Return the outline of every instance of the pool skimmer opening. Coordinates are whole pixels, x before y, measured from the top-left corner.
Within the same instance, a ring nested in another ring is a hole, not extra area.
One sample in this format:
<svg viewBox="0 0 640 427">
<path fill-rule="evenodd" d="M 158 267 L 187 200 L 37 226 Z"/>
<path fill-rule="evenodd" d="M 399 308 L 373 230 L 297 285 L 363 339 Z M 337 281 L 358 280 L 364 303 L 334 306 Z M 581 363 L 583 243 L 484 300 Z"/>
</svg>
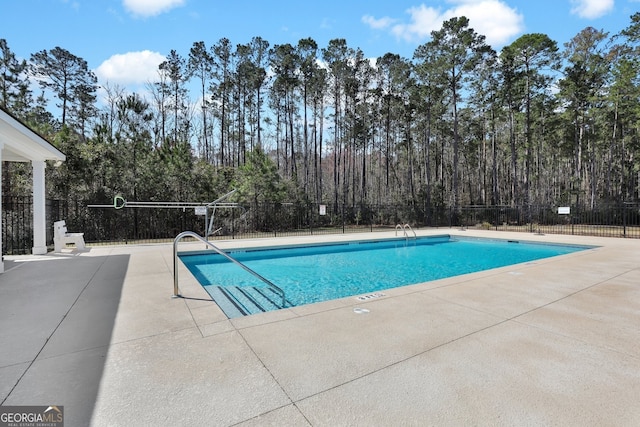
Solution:
<svg viewBox="0 0 640 427">
<path fill-rule="evenodd" d="M 356 299 L 360 301 L 366 301 L 372 299 L 378 298 L 386 296 L 386 294 L 380 292 L 376 292 L 376 293 L 369 294 L 358 296 L 354 299 Z"/>
<path fill-rule="evenodd" d="M 354 313 L 359 314 L 366 314 L 370 312 L 371 311 L 365 308 L 355 307 L 353 310 Z"/>
</svg>

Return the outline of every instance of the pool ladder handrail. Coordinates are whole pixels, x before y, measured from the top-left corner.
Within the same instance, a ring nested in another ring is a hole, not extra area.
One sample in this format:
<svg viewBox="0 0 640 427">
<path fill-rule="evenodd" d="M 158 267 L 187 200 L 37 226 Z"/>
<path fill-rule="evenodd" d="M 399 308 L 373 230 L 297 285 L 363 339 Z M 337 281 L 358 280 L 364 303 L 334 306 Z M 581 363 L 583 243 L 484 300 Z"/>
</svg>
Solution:
<svg viewBox="0 0 640 427">
<path fill-rule="evenodd" d="M 220 255 L 239 266 L 262 281 L 277 294 L 282 298 L 282 308 L 284 308 L 286 304 L 286 299 L 284 291 L 279 287 L 250 268 L 239 261 L 230 256 L 219 248 L 195 232 L 189 231 L 184 231 L 174 238 L 173 249 L 174 286 L 174 297 L 181 297 L 178 285 L 178 254 L 177 249 L 179 241 L 186 237 L 192 237 L 204 243 Z"/>
<path fill-rule="evenodd" d="M 397 224 L 395 228 L 396 232 L 395 236 L 396 235 L 397 237 L 397 233 L 398 229 L 401 229 L 403 231 L 404 235 L 408 240 L 409 236 L 409 233 L 408 235 L 407 229 L 409 229 L 413 234 L 414 239 L 417 238 L 417 234 L 415 232 L 408 223 L 407 223 L 403 225 L 401 224 Z"/>
</svg>

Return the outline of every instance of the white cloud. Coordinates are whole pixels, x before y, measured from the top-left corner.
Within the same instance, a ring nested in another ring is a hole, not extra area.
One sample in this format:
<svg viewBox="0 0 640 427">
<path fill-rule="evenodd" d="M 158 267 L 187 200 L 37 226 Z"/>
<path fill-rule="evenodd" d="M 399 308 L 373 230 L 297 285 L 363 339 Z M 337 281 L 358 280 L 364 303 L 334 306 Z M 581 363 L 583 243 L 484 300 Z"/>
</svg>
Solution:
<svg viewBox="0 0 640 427">
<path fill-rule="evenodd" d="M 100 66 L 96 68 L 95 73 L 99 81 L 122 85 L 134 85 L 143 84 L 150 82 L 157 81 L 158 77 L 158 65 L 167 59 L 160 53 L 145 50 L 137 52 L 130 52 L 123 54 L 117 54 L 104 61 Z"/>
<path fill-rule="evenodd" d="M 455 17 L 466 16 L 469 20 L 469 26 L 474 29 L 477 33 L 485 36 L 487 43 L 494 47 L 503 45 L 524 30 L 523 16 L 501 0 L 451 0 L 452 7 L 443 11 L 439 8 L 430 7 L 423 4 L 411 8 L 406 11 L 410 16 L 409 23 L 399 23 L 394 25 L 395 20 L 387 17 L 377 19 L 367 15 L 361 19 L 372 28 L 381 30 L 386 29 L 399 38 L 411 42 L 421 42 L 428 38 L 431 32 L 441 28 L 443 22 Z"/>
<path fill-rule="evenodd" d="M 599 18 L 612 10 L 614 6 L 614 0 L 571 0 L 572 8 L 570 13 L 577 15 L 582 18 L 591 19 Z"/>
<path fill-rule="evenodd" d="M 388 27 L 396 21 L 388 17 L 384 17 L 379 19 L 373 18 L 375 17 L 368 15 L 364 15 L 361 19 L 364 23 L 368 24 L 371 28 L 376 29 L 384 29 Z"/>
<path fill-rule="evenodd" d="M 323 18 L 320 25 L 320 28 L 325 29 L 329 29 L 333 28 L 333 25 L 334 21 L 327 18 Z"/>
<path fill-rule="evenodd" d="M 124 8 L 136 16 L 145 17 L 155 16 L 168 11 L 174 8 L 184 5 L 186 0 L 122 0 Z"/>
<path fill-rule="evenodd" d="M 80 5 L 78 1 L 63 0 L 62 2 L 70 5 L 73 10 L 78 11 L 80 10 Z"/>
<path fill-rule="evenodd" d="M 481 1 L 465 1 L 453 10 L 447 11 L 446 20 L 454 17 L 465 16 L 470 19 L 469 26 L 474 29 L 477 33 L 484 35 L 488 44 L 498 46 L 505 45 L 509 40 L 523 31 L 524 27 L 524 19 L 522 15 L 517 13 L 515 9 L 498 0 L 483 0 Z"/>
<path fill-rule="evenodd" d="M 406 10 L 411 16 L 411 23 L 407 24 L 397 24 L 392 27 L 392 31 L 397 37 L 402 38 L 408 41 L 420 41 L 429 36 L 431 32 L 440 28 L 444 19 L 439 10 L 431 7 L 427 7 L 423 4 Z"/>
</svg>

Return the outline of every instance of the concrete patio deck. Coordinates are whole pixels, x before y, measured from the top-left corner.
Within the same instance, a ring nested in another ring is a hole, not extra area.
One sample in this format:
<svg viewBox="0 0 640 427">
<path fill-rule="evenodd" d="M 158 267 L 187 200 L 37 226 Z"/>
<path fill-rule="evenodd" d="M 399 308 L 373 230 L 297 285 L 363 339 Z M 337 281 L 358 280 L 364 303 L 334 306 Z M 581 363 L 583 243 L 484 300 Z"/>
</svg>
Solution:
<svg viewBox="0 0 640 427">
<path fill-rule="evenodd" d="M 65 426 L 258 426 L 487 425 L 640 426 L 640 240 L 439 229 L 418 231 L 419 235 L 444 234 L 595 245 L 594 249 L 534 262 L 384 291 L 387 296 L 360 303 L 354 297 L 228 320 L 180 263 L 181 298 L 173 298 L 172 245 L 90 247 L 90 251 L 6 258 L 6 272 L 0 276 L 0 394 L 2 405 L 64 405 Z M 223 248 L 330 240 L 380 238 L 394 233 L 362 234 L 219 242 Z M 370 312 L 359 314 L 353 308 L 367 308 Z"/>
</svg>

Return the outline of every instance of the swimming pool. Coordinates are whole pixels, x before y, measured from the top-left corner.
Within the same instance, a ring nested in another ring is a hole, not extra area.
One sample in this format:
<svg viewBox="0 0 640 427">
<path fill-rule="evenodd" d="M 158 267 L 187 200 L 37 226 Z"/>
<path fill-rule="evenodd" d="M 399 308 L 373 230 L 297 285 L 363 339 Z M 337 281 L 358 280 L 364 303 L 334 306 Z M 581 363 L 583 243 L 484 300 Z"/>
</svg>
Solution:
<svg viewBox="0 0 640 427">
<path fill-rule="evenodd" d="M 284 290 L 288 307 L 352 296 L 366 299 L 379 296 L 381 290 L 423 282 L 571 253 L 590 248 L 585 246 L 546 244 L 516 241 L 454 237 L 444 235 L 412 239 L 391 239 L 315 245 L 277 247 L 226 251 L 230 255 Z M 180 259 L 228 316 L 234 317 L 281 308 L 277 297 L 259 279 L 217 254 L 210 252 L 180 253 Z"/>
</svg>

